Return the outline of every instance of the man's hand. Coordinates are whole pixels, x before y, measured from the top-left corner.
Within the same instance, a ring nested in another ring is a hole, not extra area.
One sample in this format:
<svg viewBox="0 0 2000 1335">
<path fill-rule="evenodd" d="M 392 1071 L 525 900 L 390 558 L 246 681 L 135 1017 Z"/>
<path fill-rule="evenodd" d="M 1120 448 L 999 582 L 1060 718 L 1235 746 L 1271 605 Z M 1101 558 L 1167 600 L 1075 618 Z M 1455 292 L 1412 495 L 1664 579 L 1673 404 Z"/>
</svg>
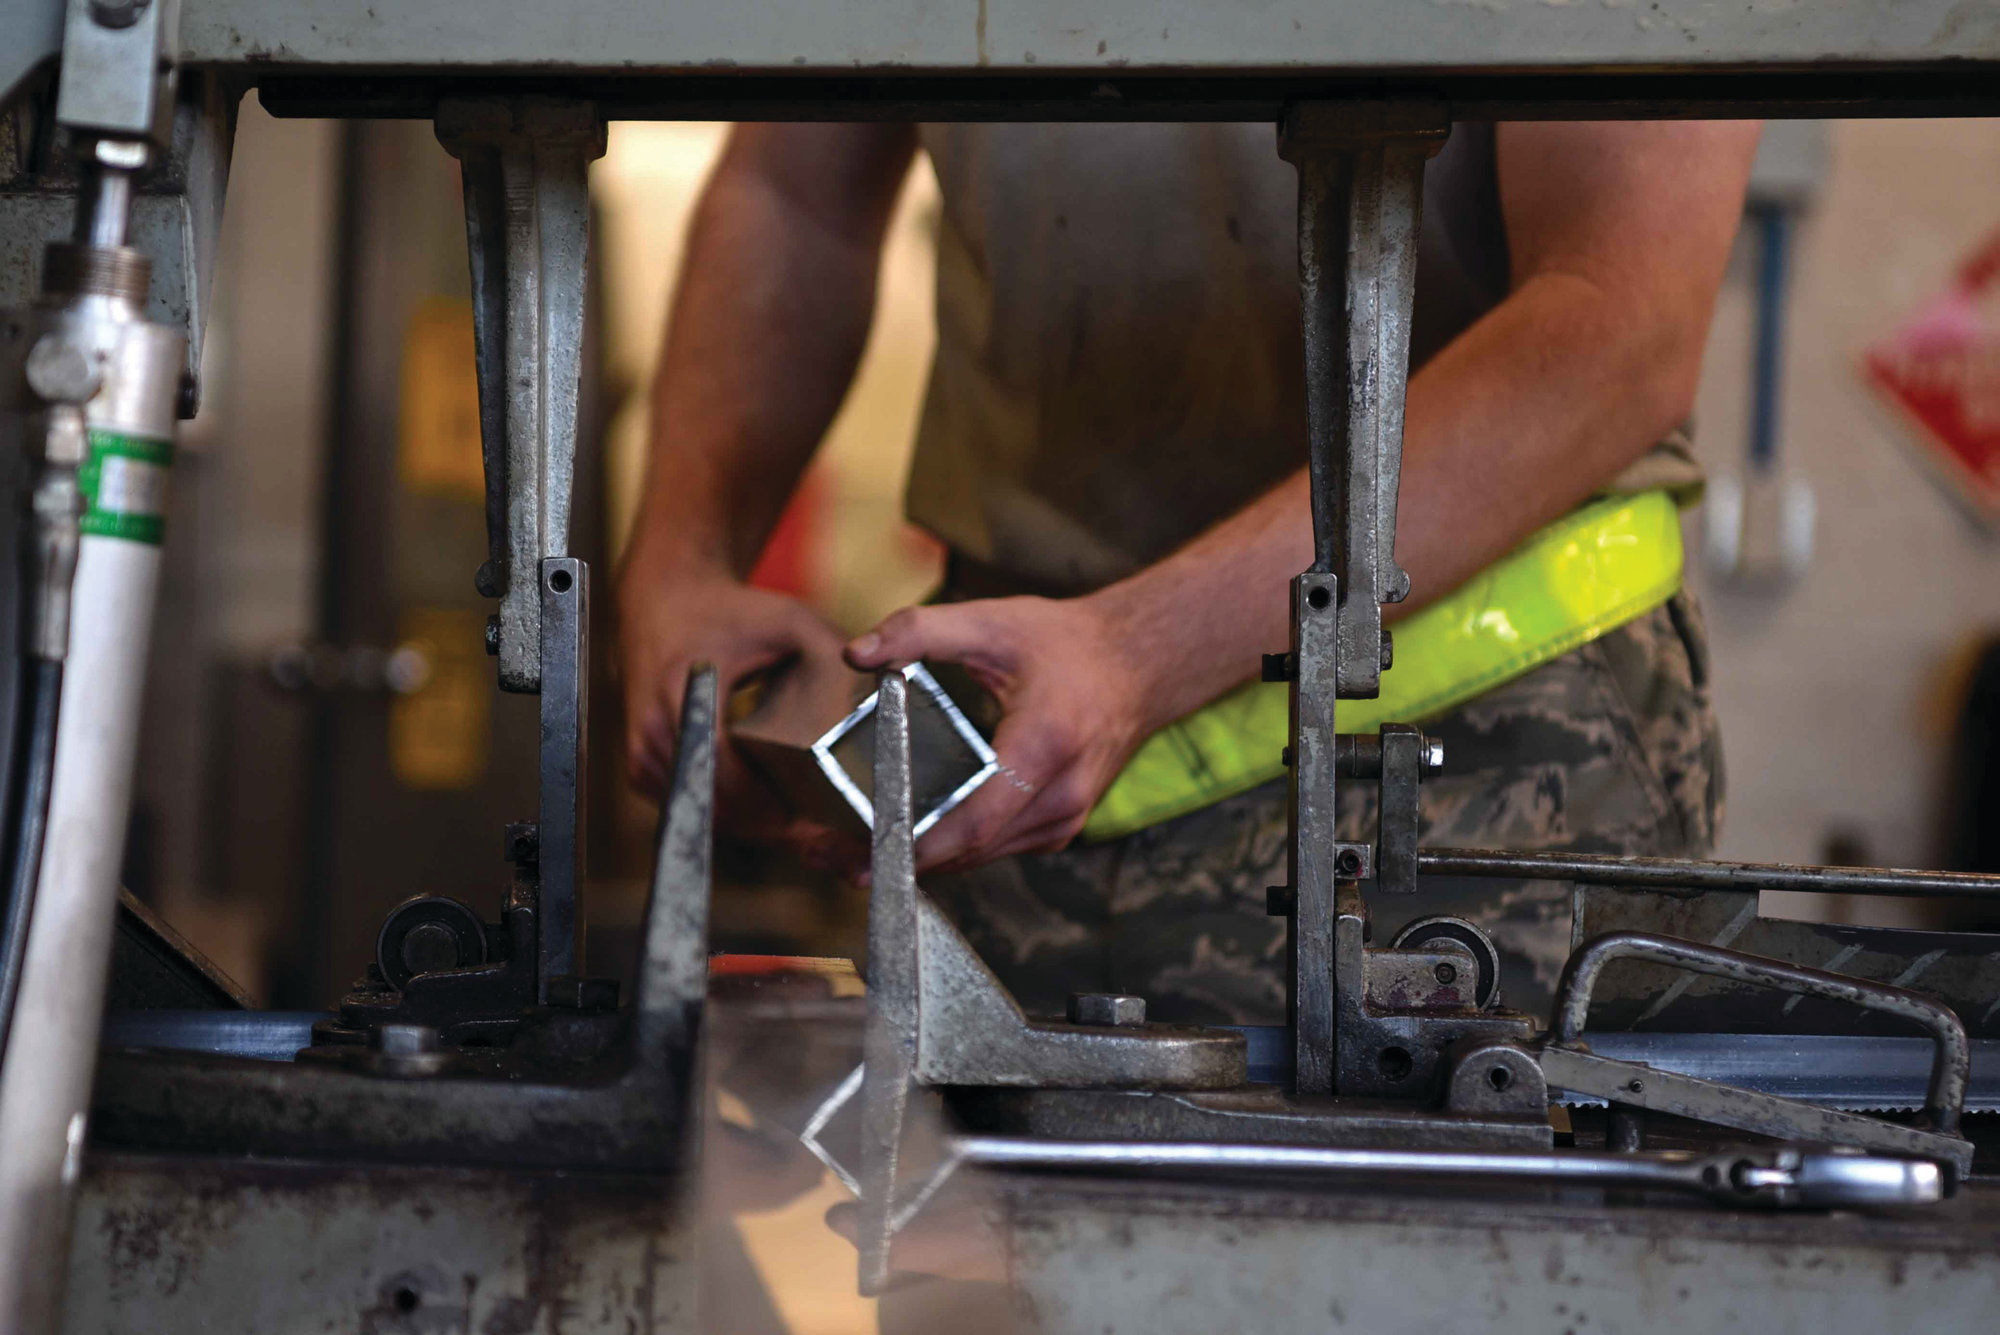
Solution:
<svg viewBox="0 0 2000 1335">
<path fill-rule="evenodd" d="M 919 870 L 957 871 L 1013 854 L 1060 850 L 1078 834 L 1093 806 L 1143 740 L 1156 728 L 1148 679 L 1132 667 L 1131 647 L 1098 597 L 1056 600 L 1016 597 L 902 609 L 847 646 L 848 662 L 869 672 L 922 659 L 960 664 L 996 697 L 1005 712 L 992 740 L 1002 771 L 924 835 L 916 850 Z"/>
<path fill-rule="evenodd" d="M 629 568 L 620 580 L 621 652 L 627 711 L 627 767 L 636 787 L 660 797 L 670 782 L 686 677 L 695 662 L 714 664 L 724 698 L 747 677 L 795 657 L 834 657 L 842 645 L 839 631 L 797 599 L 755 588 L 726 576 L 681 574 L 669 582 Z M 808 852 L 824 841 L 822 830 L 793 820 L 746 768 L 724 738 L 718 754 L 718 809 L 725 827 L 769 841 L 790 842 Z"/>
</svg>

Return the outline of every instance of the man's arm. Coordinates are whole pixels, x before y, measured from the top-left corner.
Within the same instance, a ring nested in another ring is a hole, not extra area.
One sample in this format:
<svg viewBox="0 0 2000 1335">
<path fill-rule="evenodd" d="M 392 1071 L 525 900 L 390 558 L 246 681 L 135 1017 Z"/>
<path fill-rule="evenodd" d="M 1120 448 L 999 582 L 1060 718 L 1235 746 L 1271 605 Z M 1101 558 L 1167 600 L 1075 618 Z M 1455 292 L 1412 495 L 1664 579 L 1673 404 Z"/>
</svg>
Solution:
<svg viewBox="0 0 2000 1335">
<path fill-rule="evenodd" d="M 1501 126 L 1498 136 L 1500 188 L 1514 275 L 1511 294 L 1410 379 L 1396 551 L 1414 586 L 1399 615 L 1445 593 L 1604 485 L 1689 413 L 1715 294 L 1738 223 L 1757 130 L 1754 123 L 1552 123 Z M 1067 844 L 1133 751 L 1150 734 L 1256 674 L 1260 652 L 1289 642 L 1287 583 L 1313 556 L 1307 485 L 1303 470 L 1172 556 L 1089 597 L 1057 601 L 1020 598 L 901 610 L 848 647 L 849 660 L 862 669 L 923 657 L 961 662 L 998 696 L 1005 712 L 994 743 L 1013 780 L 990 783 L 928 834 L 918 850 L 923 866 L 952 869 Z"/>
<path fill-rule="evenodd" d="M 849 387 L 871 323 L 882 238 L 916 144 L 909 125 L 740 125 L 733 131 L 695 212 L 653 398 L 652 454 L 633 537 L 620 565 L 617 590 L 628 719 L 628 765 L 640 785 L 659 792 L 668 778 L 685 674 L 695 661 L 715 662 L 725 690 L 743 677 L 796 653 L 837 651 L 839 633 L 796 600 L 751 588 L 743 582 Z M 734 760 L 725 756 L 724 783 L 734 782 Z"/>
</svg>

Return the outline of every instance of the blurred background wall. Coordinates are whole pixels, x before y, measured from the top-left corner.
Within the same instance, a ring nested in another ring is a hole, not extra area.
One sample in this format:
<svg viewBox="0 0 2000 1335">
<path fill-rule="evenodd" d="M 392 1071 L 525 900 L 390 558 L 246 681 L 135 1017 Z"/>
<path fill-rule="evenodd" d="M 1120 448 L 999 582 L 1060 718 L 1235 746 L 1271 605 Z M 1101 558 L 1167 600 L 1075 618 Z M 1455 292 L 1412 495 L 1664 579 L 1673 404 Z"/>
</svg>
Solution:
<svg viewBox="0 0 2000 1335">
<path fill-rule="evenodd" d="M 241 118 L 202 411 L 180 470 L 129 880 L 259 995 L 281 1004 L 325 1006 L 365 962 L 382 911 L 419 888 L 457 894 L 491 912 L 504 881 L 499 828 L 532 812 L 532 745 L 519 700 L 492 700 L 490 665 L 468 642 L 484 615 L 470 582 L 480 556 L 464 251 L 455 169 L 421 122 L 337 125 L 268 118 L 251 100 Z M 1914 456 L 1907 428 L 1857 376 L 1857 355 L 1931 295 L 2000 223 L 2000 136 L 1982 121 L 1832 123 L 1822 177 L 1798 229 L 1781 417 L 1784 467 L 1811 487 L 1819 508 L 1812 558 L 1794 580 L 1730 583 L 1699 567 L 1704 519 L 1691 516 L 1689 548 L 1714 638 L 1716 694 L 1728 737 L 1729 807 L 1721 851 L 1735 857 L 1937 864 L 1948 753 L 1975 649 L 2000 621 L 2000 550 Z M 896 214 L 874 332 L 860 378 L 760 574 L 856 629 L 925 591 L 938 568 L 935 546 L 899 520 L 901 486 L 929 353 L 934 182 L 920 164 Z M 579 488 L 579 551 L 593 561 L 602 612 L 643 458 L 646 388 L 689 207 L 724 132 L 714 125 L 618 125 L 594 174 L 599 264 L 587 398 L 595 423 Z M 848 954 L 859 948 L 860 897 L 738 853 L 716 913 L 719 945 Z M 636 914 L 652 817 L 616 776 L 618 719 L 608 634 L 597 643 L 591 892 L 608 959 Z M 1718 478 L 1741 473 L 1746 439 L 1754 251 L 1741 245 L 1714 329 L 1700 400 L 1698 449 Z M 1861 917 L 1856 905 L 1791 902 L 1782 911 Z"/>
</svg>

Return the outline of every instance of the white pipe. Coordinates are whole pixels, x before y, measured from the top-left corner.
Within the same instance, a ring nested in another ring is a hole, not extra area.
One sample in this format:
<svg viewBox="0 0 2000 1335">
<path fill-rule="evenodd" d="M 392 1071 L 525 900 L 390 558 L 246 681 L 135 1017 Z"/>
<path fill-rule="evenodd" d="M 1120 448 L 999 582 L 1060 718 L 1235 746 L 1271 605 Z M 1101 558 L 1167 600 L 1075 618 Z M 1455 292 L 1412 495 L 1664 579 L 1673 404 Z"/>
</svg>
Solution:
<svg viewBox="0 0 2000 1335">
<path fill-rule="evenodd" d="M 77 1179 L 101 1022 L 133 781 L 146 662 L 161 563 L 159 546 L 88 535 L 81 542 L 75 578 L 70 649 L 65 667 L 47 837 L 12 1030 L 0 1078 L 0 1303 L 9 1331 L 54 1330 L 62 1297 L 72 1190 Z"/>
<path fill-rule="evenodd" d="M 71 601 L 70 631 L 59 710 L 45 845 L 31 913 L 21 980 L 0 1073 L 0 1335 L 53 1335 L 60 1327 L 73 1204 L 87 1127 L 130 809 L 147 657 L 161 568 L 161 529 L 183 339 L 176 331 L 139 321 L 136 303 L 95 296 L 52 318 L 68 335 L 102 351 L 106 371 L 102 388 L 85 407 L 91 442 L 82 485 L 86 503 Z"/>
</svg>

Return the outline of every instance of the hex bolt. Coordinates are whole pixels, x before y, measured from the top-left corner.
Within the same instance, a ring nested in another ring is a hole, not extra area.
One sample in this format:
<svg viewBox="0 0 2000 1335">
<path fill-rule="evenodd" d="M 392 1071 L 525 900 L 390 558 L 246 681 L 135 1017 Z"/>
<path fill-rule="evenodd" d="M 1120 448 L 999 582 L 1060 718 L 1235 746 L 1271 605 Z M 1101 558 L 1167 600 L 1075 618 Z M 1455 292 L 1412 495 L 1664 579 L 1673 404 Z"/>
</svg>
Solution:
<svg viewBox="0 0 2000 1335">
<path fill-rule="evenodd" d="M 1457 979 L 1457 968 L 1449 962 L 1441 962 L 1435 966 L 1434 975 L 1438 983 L 1445 985 L 1453 984 Z"/>
<path fill-rule="evenodd" d="M 1135 1027 L 1145 1024 L 1145 1001 L 1141 996 L 1101 993 L 1073 993 L 1069 998 L 1068 1013 L 1070 1022 L 1075 1024 L 1114 1027 Z"/>
<path fill-rule="evenodd" d="M 1425 738 L 1420 760 L 1420 773 L 1426 777 L 1440 773 L 1444 767 L 1445 753 L 1442 741 L 1434 738 Z"/>
<path fill-rule="evenodd" d="M 1379 656 L 1379 666 L 1382 671 L 1388 671 L 1393 665 L 1394 657 L 1393 640 L 1391 632 L 1383 630 Z"/>
<path fill-rule="evenodd" d="M 498 656 L 501 646 L 501 626 L 497 614 L 487 618 L 484 630 L 484 644 L 486 653 L 490 656 Z"/>
<path fill-rule="evenodd" d="M 51 332 L 40 338 L 29 352 L 24 369 L 29 388 L 47 403 L 85 404 L 96 395 L 102 384 L 102 372 L 98 361 L 84 348 L 66 336 Z"/>
</svg>

